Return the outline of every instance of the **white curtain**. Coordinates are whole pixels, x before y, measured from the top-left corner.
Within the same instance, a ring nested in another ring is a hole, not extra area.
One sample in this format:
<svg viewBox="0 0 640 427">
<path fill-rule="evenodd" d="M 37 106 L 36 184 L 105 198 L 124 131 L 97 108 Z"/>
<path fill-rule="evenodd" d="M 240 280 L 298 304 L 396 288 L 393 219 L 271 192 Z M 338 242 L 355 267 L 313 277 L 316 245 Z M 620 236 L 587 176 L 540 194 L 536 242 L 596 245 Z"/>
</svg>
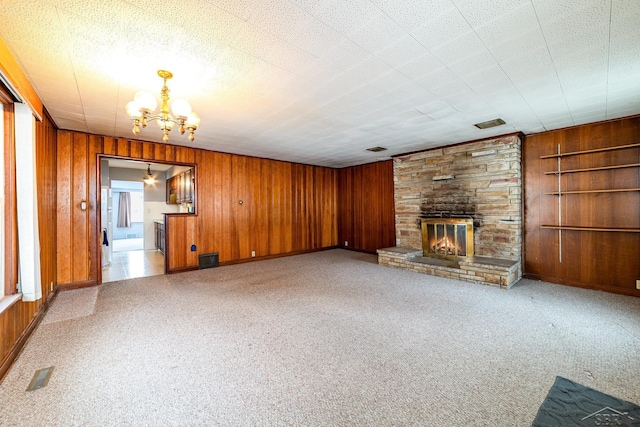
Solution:
<svg viewBox="0 0 640 427">
<path fill-rule="evenodd" d="M 131 227 L 131 197 L 129 192 L 121 192 L 119 196 L 119 203 L 118 212 L 117 227 L 121 228 L 126 227 Z"/>
<path fill-rule="evenodd" d="M 36 175 L 35 126 L 35 119 L 29 106 L 21 103 L 14 103 L 15 113 L 14 117 L 15 125 L 16 165 L 16 179 L 17 211 L 19 250 L 19 285 L 20 291 L 23 295 L 23 301 L 36 301 L 42 298 L 42 292 L 40 272 L 40 255 Z"/>
</svg>

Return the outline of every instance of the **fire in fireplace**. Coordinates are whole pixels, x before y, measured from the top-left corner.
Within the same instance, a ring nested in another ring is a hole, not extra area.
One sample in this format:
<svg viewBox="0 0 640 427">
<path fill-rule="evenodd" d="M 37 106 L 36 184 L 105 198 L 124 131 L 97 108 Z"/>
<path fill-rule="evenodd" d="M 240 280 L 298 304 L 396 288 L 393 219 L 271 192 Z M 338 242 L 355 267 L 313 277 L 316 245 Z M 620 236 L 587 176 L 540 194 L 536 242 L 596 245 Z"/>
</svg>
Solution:
<svg viewBox="0 0 640 427">
<path fill-rule="evenodd" d="M 468 257 L 474 255 L 473 227 L 473 220 L 465 218 L 439 218 L 435 219 L 421 219 L 423 256 L 451 258 Z"/>
</svg>

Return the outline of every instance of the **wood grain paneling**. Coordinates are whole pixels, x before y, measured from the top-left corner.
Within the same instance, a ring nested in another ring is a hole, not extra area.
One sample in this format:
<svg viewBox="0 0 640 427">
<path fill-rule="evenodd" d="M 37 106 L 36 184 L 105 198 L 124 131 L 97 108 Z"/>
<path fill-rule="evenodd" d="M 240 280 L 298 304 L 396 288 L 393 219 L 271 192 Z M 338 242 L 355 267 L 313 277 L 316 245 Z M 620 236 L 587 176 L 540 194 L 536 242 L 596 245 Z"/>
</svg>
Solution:
<svg viewBox="0 0 640 427">
<path fill-rule="evenodd" d="M 534 278 L 578 286 L 640 296 L 640 290 L 636 290 L 636 280 L 640 280 L 640 233 L 567 230 L 562 231 L 561 236 L 557 230 L 541 228 L 542 225 L 558 225 L 560 211 L 563 226 L 640 228 L 640 191 L 605 193 L 565 194 L 561 196 L 561 210 L 558 209 L 558 196 L 545 193 L 558 192 L 558 175 L 544 173 L 558 169 L 558 159 L 539 157 L 558 153 L 558 145 L 563 153 L 626 145 L 640 142 L 640 117 L 586 125 L 528 136 L 523 146 L 525 232 L 524 239 L 524 275 Z M 561 174 L 560 184 L 562 191 L 640 188 L 640 167 L 630 167 L 618 169 Z M 640 147 L 562 157 L 561 170 L 585 169 L 636 163 L 640 163 Z"/>
<path fill-rule="evenodd" d="M 42 291 L 42 296 L 46 299 L 57 282 L 57 238 L 58 230 L 56 226 L 57 204 L 57 166 L 56 162 L 57 148 L 57 129 L 46 113 L 43 122 L 36 125 L 36 158 L 38 217 L 39 223 L 40 260 Z"/>
<path fill-rule="evenodd" d="M 58 167 L 58 229 L 66 229 L 70 232 L 58 234 L 58 282 L 64 287 L 95 284 L 100 280 L 98 242 L 99 242 L 98 209 L 98 155 L 121 156 L 132 159 L 172 163 L 193 164 L 197 178 L 196 193 L 196 215 L 169 215 L 167 220 L 166 253 L 168 273 L 197 267 L 199 254 L 218 252 L 221 264 L 253 259 L 252 251 L 258 259 L 337 246 L 337 171 L 333 169 L 229 154 L 149 142 L 132 141 L 65 131 L 59 131 L 57 161 Z M 79 211 L 79 203 L 86 199 L 88 211 Z M 196 244 L 197 251 L 191 251 L 191 244 Z"/>
<path fill-rule="evenodd" d="M 393 178 L 393 161 L 385 161 L 370 164 L 341 169 L 338 175 L 339 201 L 338 205 L 339 213 L 339 243 L 343 245 L 348 242 L 347 248 L 373 253 L 380 248 L 395 246 L 395 222 Z"/>
</svg>

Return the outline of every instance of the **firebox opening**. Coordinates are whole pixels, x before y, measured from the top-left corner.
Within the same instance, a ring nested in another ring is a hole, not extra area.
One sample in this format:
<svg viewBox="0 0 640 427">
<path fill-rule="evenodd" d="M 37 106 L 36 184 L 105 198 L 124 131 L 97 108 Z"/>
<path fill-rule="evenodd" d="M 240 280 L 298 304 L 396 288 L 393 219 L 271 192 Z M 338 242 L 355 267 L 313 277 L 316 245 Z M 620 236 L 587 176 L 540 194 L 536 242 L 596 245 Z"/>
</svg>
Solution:
<svg viewBox="0 0 640 427">
<path fill-rule="evenodd" d="M 469 257 L 474 255 L 473 235 L 473 220 L 468 218 L 440 218 L 436 219 L 421 219 L 423 256 L 428 257 L 451 258 L 460 258 Z"/>
</svg>

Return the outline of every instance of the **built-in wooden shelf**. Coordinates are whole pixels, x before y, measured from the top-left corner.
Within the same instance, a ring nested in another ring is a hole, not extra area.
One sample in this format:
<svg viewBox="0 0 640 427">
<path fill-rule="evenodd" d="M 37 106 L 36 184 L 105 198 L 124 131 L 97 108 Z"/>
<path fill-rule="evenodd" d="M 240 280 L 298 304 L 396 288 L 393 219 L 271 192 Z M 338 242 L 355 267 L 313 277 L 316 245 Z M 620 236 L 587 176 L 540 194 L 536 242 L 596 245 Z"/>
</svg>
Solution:
<svg viewBox="0 0 640 427">
<path fill-rule="evenodd" d="M 640 188 L 629 188 L 625 189 L 612 189 L 590 190 L 583 190 L 569 191 L 553 192 L 543 193 L 546 195 L 554 195 L 575 194 L 598 193 L 606 193 L 625 192 L 629 192 L 640 191 Z"/>
<path fill-rule="evenodd" d="M 577 169 L 558 171 L 552 171 L 544 172 L 545 175 L 552 175 L 561 173 L 562 174 L 582 172 L 598 171 L 605 170 L 618 169 L 636 167 L 640 167 L 640 163 L 634 163 L 632 164 L 627 164 L 608 166 L 588 168 Z"/>
<path fill-rule="evenodd" d="M 612 232 L 621 232 L 636 233 L 640 233 L 640 228 L 617 228 L 595 227 L 575 226 L 545 225 L 541 225 L 540 228 L 549 229 L 563 230 L 586 231 Z"/>
<path fill-rule="evenodd" d="M 571 156 L 609 151 L 632 148 L 640 147 L 640 143 L 633 143 L 635 144 L 630 144 L 618 146 L 600 148 L 596 149 L 577 151 L 574 152 L 560 153 L 549 155 L 540 156 L 540 159 L 554 158 Z"/>
</svg>

